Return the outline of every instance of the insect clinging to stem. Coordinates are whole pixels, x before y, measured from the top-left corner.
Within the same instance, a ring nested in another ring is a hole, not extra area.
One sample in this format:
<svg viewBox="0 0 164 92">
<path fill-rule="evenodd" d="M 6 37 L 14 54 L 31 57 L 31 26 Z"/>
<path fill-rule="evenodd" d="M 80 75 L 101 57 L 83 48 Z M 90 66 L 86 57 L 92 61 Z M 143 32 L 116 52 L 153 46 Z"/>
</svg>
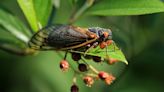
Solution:
<svg viewBox="0 0 164 92">
<path fill-rule="evenodd" d="M 72 50 L 84 47 L 91 46 L 95 43 L 100 44 L 103 42 L 105 42 L 112 39 L 112 33 L 110 29 L 106 29 L 98 27 L 84 28 L 68 25 L 58 25 L 54 26 L 46 27 L 42 29 L 35 34 L 34 35 L 31 39 L 28 44 L 30 48 L 37 50 L 64 50 L 62 51 Z"/>
</svg>

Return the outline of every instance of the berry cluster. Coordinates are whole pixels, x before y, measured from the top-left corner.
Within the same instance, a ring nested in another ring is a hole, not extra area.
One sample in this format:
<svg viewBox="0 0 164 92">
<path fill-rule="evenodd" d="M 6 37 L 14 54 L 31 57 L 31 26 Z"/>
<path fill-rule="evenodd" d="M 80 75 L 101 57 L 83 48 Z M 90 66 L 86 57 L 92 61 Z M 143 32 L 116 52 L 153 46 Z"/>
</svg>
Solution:
<svg viewBox="0 0 164 92">
<path fill-rule="evenodd" d="M 81 54 L 79 53 L 71 52 L 72 58 L 76 63 L 78 66 L 76 71 L 74 68 L 75 75 L 79 75 L 78 74 L 82 75 L 82 79 L 86 86 L 91 87 L 94 83 L 95 81 L 100 79 L 100 80 L 104 81 L 107 85 L 109 85 L 115 80 L 115 76 L 114 78 L 113 74 L 105 72 L 106 71 L 99 71 L 91 65 L 86 62 L 87 59 L 93 59 L 91 60 L 97 63 L 107 62 L 107 63 L 111 65 L 112 64 L 119 61 L 117 59 L 111 58 L 108 57 L 104 59 L 98 56 L 86 55 Z M 60 67 L 62 71 L 68 71 L 69 68 L 71 68 L 67 60 L 66 59 L 65 57 L 60 63 Z M 73 85 L 71 87 L 71 92 L 77 92 L 79 91 L 79 87 L 77 86 L 76 79 L 77 76 L 74 76 L 73 81 Z M 109 40 L 105 42 L 101 42 L 99 45 L 101 49 L 103 49 L 107 46 L 111 45 L 114 42 L 111 40 Z"/>
</svg>

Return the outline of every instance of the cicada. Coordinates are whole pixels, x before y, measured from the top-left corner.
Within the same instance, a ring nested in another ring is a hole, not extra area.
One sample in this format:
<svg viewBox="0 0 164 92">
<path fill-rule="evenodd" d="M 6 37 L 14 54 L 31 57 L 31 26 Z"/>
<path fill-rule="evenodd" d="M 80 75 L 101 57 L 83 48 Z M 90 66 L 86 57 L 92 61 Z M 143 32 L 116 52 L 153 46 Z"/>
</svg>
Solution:
<svg viewBox="0 0 164 92">
<path fill-rule="evenodd" d="M 70 25 L 54 25 L 56 26 L 52 26 L 46 27 L 42 29 L 36 33 L 35 33 L 31 39 L 28 44 L 30 48 L 37 50 L 64 50 L 64 51 L 68 50 L 72 50 L 89 46 L 93 45 L 95 43 L 99 44 L 104 41 L 106 41 L 112 39 L 112 33 L 110 29 L 106 29 L 98 27 L 84 28 L 79 27 Z"/>
<path fill-rule="evenodd" d="M 86 85 L 90 87 L 94 82 L 95 78 L 96 80 L 99 78 L 106 82 L 106 84 L 110 85 L 115 79 L 116 78 L 112 75 L 109 75 L 109 74 L 103 71 L 99 71 L 97 70 L 92 66 L 88 64 L 85 60 L 87 59 L 91 59 L 96 62 L 98 63 L 104 61 L 108 63 L 109 61 L 112 62 L 111 64 L 115 63 L 117 61 L 114 59 L 111 61 L 110 57 L 108 57 L 108 51 L 107 51 L 109 43 L 111 43 L 112 39 L 112 33 L 110 29 L 108 29 L 97 27 L 84 28 L 70 25 L 55 25 L 53 26 L 46 27 L 40 30 L 36 33 L 35 33 L 31 39 L 28 44 L 31 49 L 40 50 L 53 50 L 64 51 L 66 52 L 63 60 L 60 61 L 60 68 L 62 71 L 66 71 L 71 67 L 66 59 L 67 53 L 68 51 L 71 55 L 72 53 L 72 59 L 78 63 L 75 64 L 78 64 L 78 72 L 72 67 L 73 70 L 78 74 L 81 72 L 83 72 L 84 78 L 83 80 Z M 107 44 L 106 47 L 106 57 L 102 57 L 99 55 L 95 56 L 97 55 L 87 54 L 94 50 L 99 52 L 103 51 L 102 52 L 105 50 L 100 50 L 105 47 L 104 43 Z M 71 91 L 77 91 L 78 89 L 78 85 L 77 87 L 76 82 L 74 79 L 76 79 L 76 76 L 74 76 L 73 83 L 73 84 L 71 87 Z M 100 46 L 100 48 L 98 47 L 97 49 L 97 46 Z M 86 72 L 89 71 L 91 72 Z"/>
</svg>

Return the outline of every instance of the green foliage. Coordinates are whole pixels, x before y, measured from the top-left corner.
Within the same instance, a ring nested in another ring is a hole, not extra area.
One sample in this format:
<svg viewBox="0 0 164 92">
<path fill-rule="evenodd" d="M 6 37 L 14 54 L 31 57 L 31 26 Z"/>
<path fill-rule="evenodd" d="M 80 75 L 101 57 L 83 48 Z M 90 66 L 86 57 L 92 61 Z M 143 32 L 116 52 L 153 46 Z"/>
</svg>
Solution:
<svg viewBox="0 0 164 92">
<path fill-rule="evenodd" d="M 48 21 L 49 16 L 52 9 L 52 1 L 50 0 L 33 0 L 35 1 L 31 0 L 17 0 L 19 4 L 19 5 L 21 8 L 28 21 L 30 25 L 33 30 L 34 31 L 36 32 L 37 31 L 43 27 L 46 26 L 46 25 Z"/>
<path fill-rule="evenodd" d="M 104 60 L 110 58 L 115 59 L 126 64 L 128 64 L 128 62 L 125 57 L 122 51 L 120 51 L 122 50 L 118 48 L 115 43 L 112 44 L 107 47 L 108 48 L 101 49 L 100 46 L 98 46 L 95 48 L 90 49 L 86 54 L 85 52 L 83 53 L 84 52 L 72 51 L 73 52 L 80 53 L 84 55 L 98 56 L 99 57 L 103 58 Z"/>
<path fill-rule="evenodd" d="M 153 13 L 164 12 L 164 3 L 160 0 L 104 0 L 97 2 L 95 5 L 88 10 L 87 14 L 91 15 L 95 15 L 110 16 L 127 15 L 138 15 L 149 14 Z"/>
<path fill-rule="evenodd" d="M 91 64 L 100 70 L 114 71 L 119 77 L 125 66 L 124 62 L 127 64 L 127 57 L 130 64 L 127 69 L 122 76 L 117 78 L 117 81 L 113 85 L 109 86 L 104 86 L 104 84 L 98 83 L 91 88 L 84 87 L 82 81 L 79 82 L 80 92 L 88 92 L 95 91 L 104 92 L 108 91 L 117 92 L 131 92 L 140 91 L 159 92 L 163 92 L 163 74 L 162 76 L 163 70 L 163 44 L 163 29 L 164 19 L 163 14 L 153 14 L 151 13 L 155 13 L 164 12 L 164 9 L 162 0 L 94 0 L 95 2 L 91 6 L 86 8 L 84 5 L 85 1 L 83 0 L 54 0 L 56 1 L 60 1 L 60 8 L 59 3 L 54 4 L 56 8 L 53 22 L 67 24 L 71 17 L 69 16 L 75 14 L 82 8 L 80 7 L 85 7 L 82 13 L 77 15 L 76 22 L 71 23 L 74 25 L 89 27 L 94 26 L 109 28 L 113 31 L 114 36 L 114 40 L 122 49 L 118 49 L 115 45 L 115 51 L 113 45 L 108 46 L 107 54 L 111 57 L 119 60 L 123 63 L 117 63 L 110 66 L 106 64 L 96 64 L 88 60 L 89 64 Z M 61 59 L 61 57 L 58 57 L 59 53 L 49 52 L 42 52 L 39 54 L 34 56 L 30 55 L 26 57 L 19 57 L 2 52 L 1 53 L 1 70 L 0 68 L 1 73 L 0 84 L 3 84 L 4 90 L 6 87 L 7 92 L 11 91 L 14 92 L 38 92 L 42 91 L 65 92 L 69 92 L 70 85 L 72 84 L 72 72 L 62 73 L 59 69 L 59 62 Z M 10 8 L 9 11 L 13 11 L 14 15 L 0 8 L 0 49 L 10 52 L 14 54 L 22 55 L 26 50 L 27 46 L 27 42 L 32 35 L 27 27 L 24 23 L 17 18 L 23 15 L 18 12 L 14 11 Z M 38 31 L 40 23 L 42 27 L 46 26 L 50 13 L 52 10 L 52 0 L 17 0 L 30 26 L 34 32 Z M 99 56 L 105 58 L 106 54 L 106 49 L 101 49 L 98 47 L 91 50 L 85 54 L 90 55 Z M 17 2 L 14 0 L 2 0 L 0 7 L 3 2 L 7 3 L 4 7 L 19 6 L 11 2 Z M 67 60 L 74 64 L 77 62 L 73 62 L 70 55 Z M 121 15 L 143 15 L 141 16 L 123 16 Z M 108 17 L 110 16 L 120 16 L 118 17 Z M 77 1 L 84 2 L 79 4 Z M 7 80 L 11 80 L 15 83 L 13 83 Z M 143 14 L 151 14 L 153 15 L 145 15 Z M 64 54 L 62 53 L 62 58 L 64 57 Z M 123 49 L 124 55 L 122 52 Z M 124 53 L 126 57 L 125 59 Z M 9 32 L 10 34 L 6 33 Z"/>
<path fill-rule="evenodd" d="M 121 48 L 120 50 L 116 45 L 117 44 L 112 44 L 108 46 L 106 50 L 106 48 L 102 49 L 99 47 L 99 46 L 93 49 L 86 54 L 89 55 L 98 56 L 105 59 L 108 58 L 112 58 L 122 62 L 126 64 L 128 64 L 128 62 L 125 57 L 122 51 L 121 52 Z"/>
<path fill-rule="evenodd" d="M 35 32 L 39 29 L 39 25 L 40 23 L 37 19 L 36 13 L 34 8 L 33 1 L 34 0 L 18 0 L 18 2 L 20 6 L 20 7 L 22 10 L 25 16 L 31 27 Z"/>
<path fill-rule="evenodd" d="M 24 24 L 17 18 L 13 15 L 1 9 L 0 10 L 0 24 L 3 28 L 7 29 L 5 30 L 7 31 L 13 35 L 20 40 L 24 42 L 28 42 L 30 36 L 31 36 L 30 32 Z"/>
<path fill-rule="evenodd" d="M 60 6 L 60 0 L 53 0 L 53 5 L 54 3 L 55 8 L 59 8 Z"/>
<path fill-rule="evenodd" d="M 17 41 L 15 41 L 12 39 L 13 40 L 9 39 L 11 40 L 7 39 L 2 39 L 1 37 L 0 42 L 0 49 L 1 49 L 5 51 L 10 52 L 12 54 L 22 55 L 26 53 L 24 53 L 25 48 L 25 44 L 21 44 L 21 42 Z M 15 53 L 16 52 L 18 53 Z"/>
<path fill-rule="evenodd" d="M 33 3 L 36 15 L 37 20 L 41 23 L 42 27 L 48 26 L 47 25 L 50 14 L 52 10 L 52 0 L 33 0 Z"/>
</svg>

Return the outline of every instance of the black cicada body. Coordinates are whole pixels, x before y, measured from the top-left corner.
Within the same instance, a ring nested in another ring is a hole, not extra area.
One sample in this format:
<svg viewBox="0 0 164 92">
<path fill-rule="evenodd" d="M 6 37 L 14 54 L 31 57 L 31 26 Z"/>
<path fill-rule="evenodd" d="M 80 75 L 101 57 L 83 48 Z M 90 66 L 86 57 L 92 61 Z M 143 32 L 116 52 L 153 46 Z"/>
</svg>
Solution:
<svg viewBox="0 0 164 92">
<path fill-rule="evenodd" d="M 105 41 L 112 38 L 112 34 L 110 30 L 109 29 L 105 29 L 97 27 L 89 28 L 82 28 L 69 25 L 55 25 L 57 26 L 52 26 L 45 28 L 44 28 L 36 33 L 29 42 L 28 44 L 30 48 L 38 50 L 67 50 L 80 48 L 85 46 L 89 44 L 95 43 L 96 42 L 101 43 L 99 42 Z"/>
</svg>

